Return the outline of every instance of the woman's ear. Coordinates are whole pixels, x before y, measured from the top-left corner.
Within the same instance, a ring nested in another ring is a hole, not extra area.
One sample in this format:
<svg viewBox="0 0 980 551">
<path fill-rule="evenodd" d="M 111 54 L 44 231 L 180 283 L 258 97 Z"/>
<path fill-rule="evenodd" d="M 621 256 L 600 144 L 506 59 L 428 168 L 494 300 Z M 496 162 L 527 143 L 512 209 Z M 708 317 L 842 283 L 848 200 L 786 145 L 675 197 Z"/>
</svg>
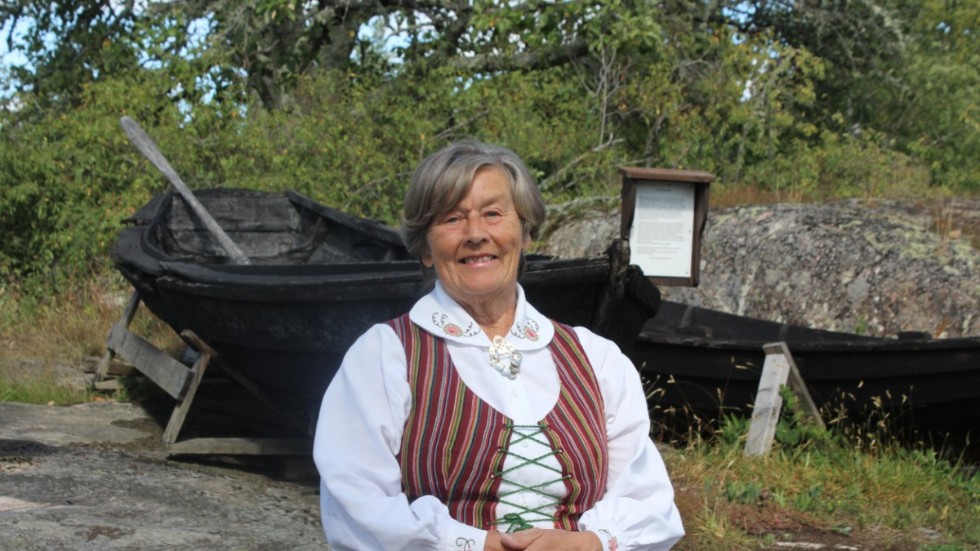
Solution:
<svg viewBox="0 0 980 551">
<path fill-rule="evenodd" d="M 522 244 L 522 251 L 526 252 L 529 248 L 532 242 L 532 232 L 529 221 L 526 218 L 522 217 L 520 218 L 521 230 L 523 235 Z"/>
<path fill-rule="evenodd" d="M 424 245 L 424 249 L 419 259 L 423 266 L 427 268 L 432 268 L 434 265 L 431 251 L 432 251 L 429 240 L 429 233 L 431 229 L 430 227 L 426 232 L 426 237 Z"/>
</svg>

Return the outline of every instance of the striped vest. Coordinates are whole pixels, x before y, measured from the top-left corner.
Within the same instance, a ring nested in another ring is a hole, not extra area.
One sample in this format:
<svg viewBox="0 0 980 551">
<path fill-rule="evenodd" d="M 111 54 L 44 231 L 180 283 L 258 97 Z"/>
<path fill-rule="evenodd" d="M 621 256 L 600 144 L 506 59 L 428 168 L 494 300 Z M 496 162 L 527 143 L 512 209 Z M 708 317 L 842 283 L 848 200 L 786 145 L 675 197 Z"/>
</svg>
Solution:
<svg viewBox="0 0 980 551">
<path fill-rule="evenodd" d="M 469 390 L 456 371 L 444 341 L 415 325 L 407 314 L 388 322 L 405 346 L 412 404 L 403 435 L 398 461 L 401 467 L 403 489 L 411 502 L 424 495 L 433 495 L 447 505 L 453 518 L 462 523 L 484 529 L 493 529 L 496 523 L 495 511 L 501 478 L 497 475 L 501 470 L 511 436 L 513 423 Z M 608 469 L 603 399 L 598 383 L 580 342 L 570 327 L 555 322 L 555 335 L 549 346 L 559 375 L 560 391 L 557 403 L 541 422 L 563 471 L 567 495 L 557 507 L 555 529 L 576 530 L 578 518 L 604 495 Z"/>
</svg>

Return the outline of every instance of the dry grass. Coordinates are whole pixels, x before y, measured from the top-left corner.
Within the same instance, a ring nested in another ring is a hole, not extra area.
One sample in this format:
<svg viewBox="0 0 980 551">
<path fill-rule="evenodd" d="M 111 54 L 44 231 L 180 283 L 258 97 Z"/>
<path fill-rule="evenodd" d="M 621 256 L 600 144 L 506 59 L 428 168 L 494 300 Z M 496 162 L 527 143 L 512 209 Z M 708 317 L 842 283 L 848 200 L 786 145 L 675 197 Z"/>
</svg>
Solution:
<svg viewBox="0 0 980 551">
<path fill-rule="evenodd" d="M 107 285 L 105 280 L 94 280 L 63 286 L 64 291 L 57 296 L 38 299 L 20 295 L 13 291 L 0 298 L 4 305 L 4 316 L 0 320 L 0 341 L 11 356 L 47 360 L 98 354 L 104 350 L 104 341 L 111 323 L 121 315 L 125 298 L 125 291 L 114 285 Z"/>
<path fill-rule="evenodd" d="M 944 238 L 952 240 L 961 239 L 968 240 L 974 248 L 980 248 L 980 197 L 963 197 L 953 198 L 940 196 L 935 198 L 927 204 L 931 220 L 931 229 Z"/>
<path fill-rule="evenodd" d="M 96 398 L 96 394 L 80 389 L 77 381 L 65 385 L 66 378 L 79 377 L 83 360 L 104 355 L 109 330 L 122 316 L 130 291 L 119 276 L 107 275 L 79 283 L 63 286 L 64 293 L 41 300 L 18 294 L 8 288 L 0 292 L 0 401 L 66 404 L 83 402 Z M 139 335 L 146 337 L 163 350 L 178 350 L 179 338 L 144 308 L 139 308 L 131 326 Z"/>
<path fill-rule="evenodd" d="M 743 205 L 786 203 L 803 203 L 805 198 L 801 193 L 791 193 L 765 189 L 752 185 L 720 185 L 711 187 L 710 196 L 710 209 L 719 209 Z"/>
</svg>

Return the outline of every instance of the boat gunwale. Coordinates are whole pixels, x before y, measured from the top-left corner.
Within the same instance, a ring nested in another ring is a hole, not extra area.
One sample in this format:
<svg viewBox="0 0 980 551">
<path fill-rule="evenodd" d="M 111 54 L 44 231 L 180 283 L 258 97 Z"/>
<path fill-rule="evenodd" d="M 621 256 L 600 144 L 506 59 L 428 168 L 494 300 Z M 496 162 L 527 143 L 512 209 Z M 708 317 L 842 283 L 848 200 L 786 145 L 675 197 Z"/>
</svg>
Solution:
<svg viewBox="0 0 980 551">
<path fill-rule="evenodd" d="M 761 350 L 764 344 L 776 342 L 785 342 L 791 352 L 795 350 L 811 352 L 861 352 L 921 350 L 947 350 L 960 348 L 969 350 L 980 347 L 980 337 L 963 337 L 916 339 L 903 339 L 888 337 L 877 337 L 872 340 L 811 340 L 749 339 L 717 338 L 659 334 L 647 331 L 638 334 L 637 342 L 643 342 L 709 349 L 725 349 L 751 351 Z"/>
<path fill-rule="evenodd" d="M 425 277 L 416 261 L 399 261 L 397 266 L 374 263 L 343 265 L 354 270 L 362 268 L 366 271 L 351 271 L 337 274 L 285 275 L 270 276 L 265 274 L 252 276 L 240 273 L 209 272 L 189 263 L 162 263 L 163 272 L 154 277 L 155 285 L 164 289 L 201 296 L 237 300 L 277 301 L 299 296 L 294 302 L 317 301 L 336 301 L 345 302 L 361 300 L 372 295 L 385 298 L 419 297 L 432 287 L 433 282 Z M 520 281 L 525 288 L 534 287 L 541 282 L 553 283 L 558 278 L 561 284 L 594 283 L 599 286 L 607 280 L 610 269 L 607 258 L 600 256 L 584 259 L 544 260 L 539 263 L 530 262 Z M 234 267 L 236 272 L 248 267 Z"/>
</svg>

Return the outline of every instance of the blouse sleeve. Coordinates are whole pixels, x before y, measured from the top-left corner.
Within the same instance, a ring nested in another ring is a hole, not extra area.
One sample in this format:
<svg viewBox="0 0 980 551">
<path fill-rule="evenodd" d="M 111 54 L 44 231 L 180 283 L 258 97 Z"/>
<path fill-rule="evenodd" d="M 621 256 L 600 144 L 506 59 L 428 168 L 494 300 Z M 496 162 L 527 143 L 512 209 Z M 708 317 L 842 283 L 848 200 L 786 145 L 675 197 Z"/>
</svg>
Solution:
<svg viewBox="0 0 980 551">
<path fill-rule="evenodd" d="M 359 338 L 347 353 L 338 372 L 325 393 L 319 414 L 312 453 L 321 478 L 321 516 L 328 541 L 333 551 L 354 550 L 481 550 L 484 544 L 487 532 L 458 522 L 451 518 L 447 507 L 434 497 L 424 496 L 411 503 L 402 491 L 400 468 L 396 457 L 401 445 L 401 436 L 410 405 L 411 394 L 407 380 L 405 351 L 393 330 L 386 325 L 376 325 Z"/>
<path fill-rule="evenodd" d="M 610 341 L 581 328 L 575 329 L 595 370 L 604 399 L 609 453 L 609 471 L 605 496 L 592 508 L 584 512 L 579 521 L 579 528 L 599 533 L 605 550 L 628 550 L 661 551 L 670 549 L 684 534 L 681 518 L 674 502 L 674 493 L 662 458 L 650 437 L 649 413 L 639 374 L 629 359 Z"/>
</svg>

